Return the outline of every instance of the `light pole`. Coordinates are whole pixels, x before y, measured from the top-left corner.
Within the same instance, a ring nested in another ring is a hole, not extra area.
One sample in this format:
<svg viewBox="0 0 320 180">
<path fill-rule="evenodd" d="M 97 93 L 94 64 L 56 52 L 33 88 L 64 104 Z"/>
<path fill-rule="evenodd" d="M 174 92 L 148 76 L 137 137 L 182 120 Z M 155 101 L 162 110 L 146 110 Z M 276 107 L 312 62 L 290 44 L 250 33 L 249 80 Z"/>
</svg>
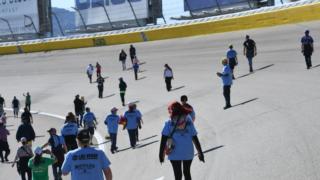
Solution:
<svg viewBox="0 0 320 180">
<path fill-rule="evenodd" d="M 27 27 L 32 26 L 36 34 L 39 35 L 39 33 L 36 28 L 32 18 L 30 16 L 26 15 L 24 15 L 24 18 L 26 18 L 30 20 L 31 22 L 31 24 L 27 25 L 25 23 L 25 27 Z"/>
<path fill-rule="evenodd" d="M 55 12 L 51 12 L 51 13 L 55 18 L 57 22 L 59 28 L 62 35 L 62 36 L 66 36 L 65 35 L 63 31 L 62 26 L 61 27 L 60 21 L 57 16 Z"/>
<path fill-rule="evenodd" d="M 139 23 L 135 12 L 132 5 L 131 0 L 127 0 L 130 6 L 132 12 L 134 16 L 136 22 L 139 27 L 141 27 L 140 23 Z"/>
<path fill-rule="evenodd" d="M 114 29 L 113 25 L 110 18 L 106 8 L 104 5 L 98 2 L 95 3 L 95 4 L 103 8 L 106 15 L 109 23 L 111 27 L 111 29 Z"/>
<path fill-rule="evenodd" d="M 79 9 L 75 7 L 70 7 L 76 11 L 78 12 L 76 13 L 78 13 L 83 24 L 86 31 L 87 31 L 87 26 L 81 13 Z"/>
</svg>

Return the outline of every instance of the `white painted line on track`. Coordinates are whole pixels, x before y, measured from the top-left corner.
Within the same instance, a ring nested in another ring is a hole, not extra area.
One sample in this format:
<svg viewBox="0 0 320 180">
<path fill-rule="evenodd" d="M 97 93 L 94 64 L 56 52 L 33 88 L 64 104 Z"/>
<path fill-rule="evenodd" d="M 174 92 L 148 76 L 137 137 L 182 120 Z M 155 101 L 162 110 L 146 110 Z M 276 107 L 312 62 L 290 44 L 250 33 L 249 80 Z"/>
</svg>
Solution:
<svg viewBox="0 0 320 180">
<path fill-rule="evenodd" d="M 102 135 L 97 131 L 96 130 L 94 135 L 98 142 L 98 145 L 99 149 L 103 150 L 105 153 L 106 147 L 104 143 L 103 145 L 103 140 L 104 142 Z M 36 111 L 32 111 L 32 113 L 36 113 L 37 114 L 51 117 L 59 119 L 65 120 L 65 117 L 59 115 L 43 112 Z M 13 109 L 11 108 L 4 108 L 5 111 L 13 111 Z"/>
<path fill-rule="evenodd" d="M 165 179 L 163 175 L 162 177 L 155 179 L 156 180 L 164 180 Z"/>
</svg>

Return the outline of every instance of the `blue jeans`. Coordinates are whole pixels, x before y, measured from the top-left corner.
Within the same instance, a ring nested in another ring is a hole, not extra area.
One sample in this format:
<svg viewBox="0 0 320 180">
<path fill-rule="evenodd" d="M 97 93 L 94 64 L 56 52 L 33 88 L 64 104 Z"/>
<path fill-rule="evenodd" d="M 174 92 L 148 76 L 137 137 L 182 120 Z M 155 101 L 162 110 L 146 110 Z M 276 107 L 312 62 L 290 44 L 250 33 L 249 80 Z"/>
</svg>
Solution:
<svg viewBox="0 0 320 180">
<path fill-rule="evenodd" d="M 248 61 L 250 69 L 251 67 L 252 69 L 252 63 L 253 57 L 249 57 L 247 56 Z"/>
<path fill-rule="evenodd" d="M 109 133 L 111 141 L 111 151 L 113 151 L 117 149 L 116 142 L 117 144 L 117 134 L 115 133 Z"/>
<path fill-rule="evenodd" d="M 136 145 L 136 139 L 137 129 L 128 129 L 129 139 L 130 137 L 130 143 L 131 147 L 135 147 Z"/>
</svg>

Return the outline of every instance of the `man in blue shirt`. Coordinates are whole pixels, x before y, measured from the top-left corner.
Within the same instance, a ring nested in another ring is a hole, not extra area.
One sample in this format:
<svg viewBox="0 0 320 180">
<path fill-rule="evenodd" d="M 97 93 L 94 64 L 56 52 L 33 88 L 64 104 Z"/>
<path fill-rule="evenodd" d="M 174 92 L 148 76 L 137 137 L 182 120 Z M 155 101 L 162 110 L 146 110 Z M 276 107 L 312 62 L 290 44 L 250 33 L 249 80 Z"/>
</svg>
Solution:
<svg viewBox="0 0 320 180">
<path fill-rule="evenodd" d="M 227 59 L 223 59 L 222 61 L 223 69 L 221 73 L 219 72 L 217 72 L 217 76 L 220 77 L 221 77 L 223 85 L 223 94 L 225 99 L 226 105 L 224 108 L 225 109 L 227 109 L 231 107 L 230 98 L 230 93 L 232 82 L 232 73 L 230 68 L 228 64 L 228 60 Z"/>
<path fill-rule="evenodd" d="M 84 124 L 84 128 L 89 130 L 91 137 L 91 141 L 92 139 L 93 134 L 94 136 L 95 127 L 96 129 L 96 124 L 98 124 L 95 116 L 94 113 L 91 112 L 89 107 L 86 107 L 86 113 L 84 115 L 83 120 Z M 92 141 L 89 142 L 92 144 Z"/>
<path fill-rule="evenodd" d="M 111 152 L 112 154 L 117 151 L 118 147 L 116 145 L 117 138 L 118 126 L 120 118 L 117 114 L 118 109 L 115 107 L 114 106 L 111 110 L 111 114 L 107 116 L 104 122 L 107 126 L 108 132 L 110 136 L 111 142 Z"/>
<path fill-rule="evenodd" d="M 307 68 L 307 69 L 311 69 L 309 68 L 312 67 L 312 63 L 311 58 L 313 51 L 313 39 L 309 34 L 309 30 L 307 30 L 305 31 L 305 35 L 306 36 L 302 37 L 301 42 L 301 50 L 304 56 L 305 56 L 305 60 Z"/>
<path fill-rule="evenodd" d="M 68 151 L 78 148 L 76 140 L 76 138 L 78 131 L 78 127 L 76 121 L 76 119 L 73 113 L 71 112 L 69 112 L 66 118 L 66 121 L 61 130 L 61 134 L 64 138 L 67 146 Z"/>
<path fill-rule="evenodd" d="M 229 49 L 227 53 L 227 57 L 231 71 L 232 71 L 232 79 L 235 79 L 234 74 L 234 69 L 237 64 L 238 64 L 237 57 L 237 52 L 233 49 L 233 45 L 231 45 L 230 44 Z"/>
<path fill-rule="evenodd" d="M 128 108 L 129 106 L 129 110 L 125 112 L 124 116 L 126 123 L 123 129 L 127 129 L 128 131 L 129 136 L 130 140 L 130 144 L 132 148 L 135 148 L 137 140 L 136 138 L 138 127 L 140 123 L 141 119 L 141 117 L 137 111 L 135 111 L 134 104 L 135 103 L 129 103 Z"/>
<path fill-rule="evenodd" d="M 104 180 L 104 178 L 107 180 L 112 180 L 112 172 L 110 166 L 110 162 L 102 150 L 96 149 L 89 146 L 91 138 L 90 132 L 86 129 L 82 129 L 84 130 L 80 130 L 77 136 L 78 144 L 80 148 L 69 152 L 66 156 L 65 160 L 62 167 L 62 171 L 63 175 L 68 175 L 71 171 L 71 180 Z"/>
</svg>

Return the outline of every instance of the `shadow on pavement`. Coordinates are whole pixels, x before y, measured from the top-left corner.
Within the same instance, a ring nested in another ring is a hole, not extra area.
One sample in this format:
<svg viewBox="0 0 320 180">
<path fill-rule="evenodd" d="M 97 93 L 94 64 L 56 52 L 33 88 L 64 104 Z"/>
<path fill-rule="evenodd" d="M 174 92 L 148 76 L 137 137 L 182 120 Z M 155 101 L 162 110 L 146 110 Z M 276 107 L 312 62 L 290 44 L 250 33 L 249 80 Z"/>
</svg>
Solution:
<svg viewBox="0 0 320 180">
<path fill-rule="evenodd" d="M 314 66 L 312 66 L 311 69 L 315 68 L 320 67 L 320 64 Z"/>
<path fill-rule="evenodd" d="M 148 77 L 144 76 L 137 79 L 138 80 L 146 79 Z"/>
<path fill-rule="evenodd" d="M 121 152 L 132 149 L 133 148 L 130 147 L 126 148 L 117 150 L 117 153 Z"/>
<path fill-rule="evenodd" d="M 138 64 L 140 65 L 138 66 L 146 64 L 146 62 L 142 62 Z M 131 67 L 129 68 L 125 69 L 128 71 L 134 69 Z"/>
<path fill-rule="evenodd" d="M 157 137 L 159 135 L 152 135 L 152 136 L 141 139 L 138 141 L 144 141 Z"/>
<path fill-rule="evenodd" d="M 142 73 L 148 71 L 146 70 L 141 70 L 137 73 Z"/>
<path fill-rule="evenodd" d="M 156 141 L 153 141 L 149 143 L 139 145 L 135 148 L 142 148 L 155 143 L 159 142 L 159 140 L 154 140 Z"/>
<path fill-rule="evenodd" d="M 260 98 L 255 98 L 248 100 L 238 104 L 231 106 L 234 107 L 246 104 L 251 102 L 254 101 L 258 100 Z"/>
<path fill-rule="evenodd" d="M 104 79 L 108 79 L 110 77 L 107 76 L 105 77 L 102 78 Z M 92 81 L 92 83 L 97 83 L 97 81 Z"/>
<path fill-rule="evenodd" d="M 184 86 L 181 86 L 171 89 L 171 91 L 175 91 L 183 88 L 186 86 L 182 85 Z"/>
<path fill-rule="evenodd" d="M 97 144 L 94 144 L 94 146 L 98 146 L 104 144 L 106 144 L 112 141 L 108 140 L 101 143 Z"/>
<path fill-rule="evenodd" d="M 35 136 L 35 138 L 42 138 L 46 136 L 44 135 L 39 135 Z"/>
<path fill-rule="evenodd" d="M 104 97 L 102 98 L 109 98 L 115 95 L 115 93 L 112 94 Z"/>
<path fill-rule="evenodd" d="M 223 145 L 219 145 L 221 146 L 214 147 L 203 151 L 203 154 L 205 154 L 213 151 L 221 148 L 225 146 Z M 196 156 L 199 154 L 197 153 L 194 155 Z"/>
<path fill-rule="evenodd" d="M 270 64 L 270 65 L 265 66 L 257 69 L 253 71 L 255 72 L 260 71 L 267 68 L 274 66 L 274 64 Z M 242 75 L 236 78 L 237 79 L 239 79 L 250 75 L 254 73 L 248 73 L 243 75 Z"/>
</svg>

